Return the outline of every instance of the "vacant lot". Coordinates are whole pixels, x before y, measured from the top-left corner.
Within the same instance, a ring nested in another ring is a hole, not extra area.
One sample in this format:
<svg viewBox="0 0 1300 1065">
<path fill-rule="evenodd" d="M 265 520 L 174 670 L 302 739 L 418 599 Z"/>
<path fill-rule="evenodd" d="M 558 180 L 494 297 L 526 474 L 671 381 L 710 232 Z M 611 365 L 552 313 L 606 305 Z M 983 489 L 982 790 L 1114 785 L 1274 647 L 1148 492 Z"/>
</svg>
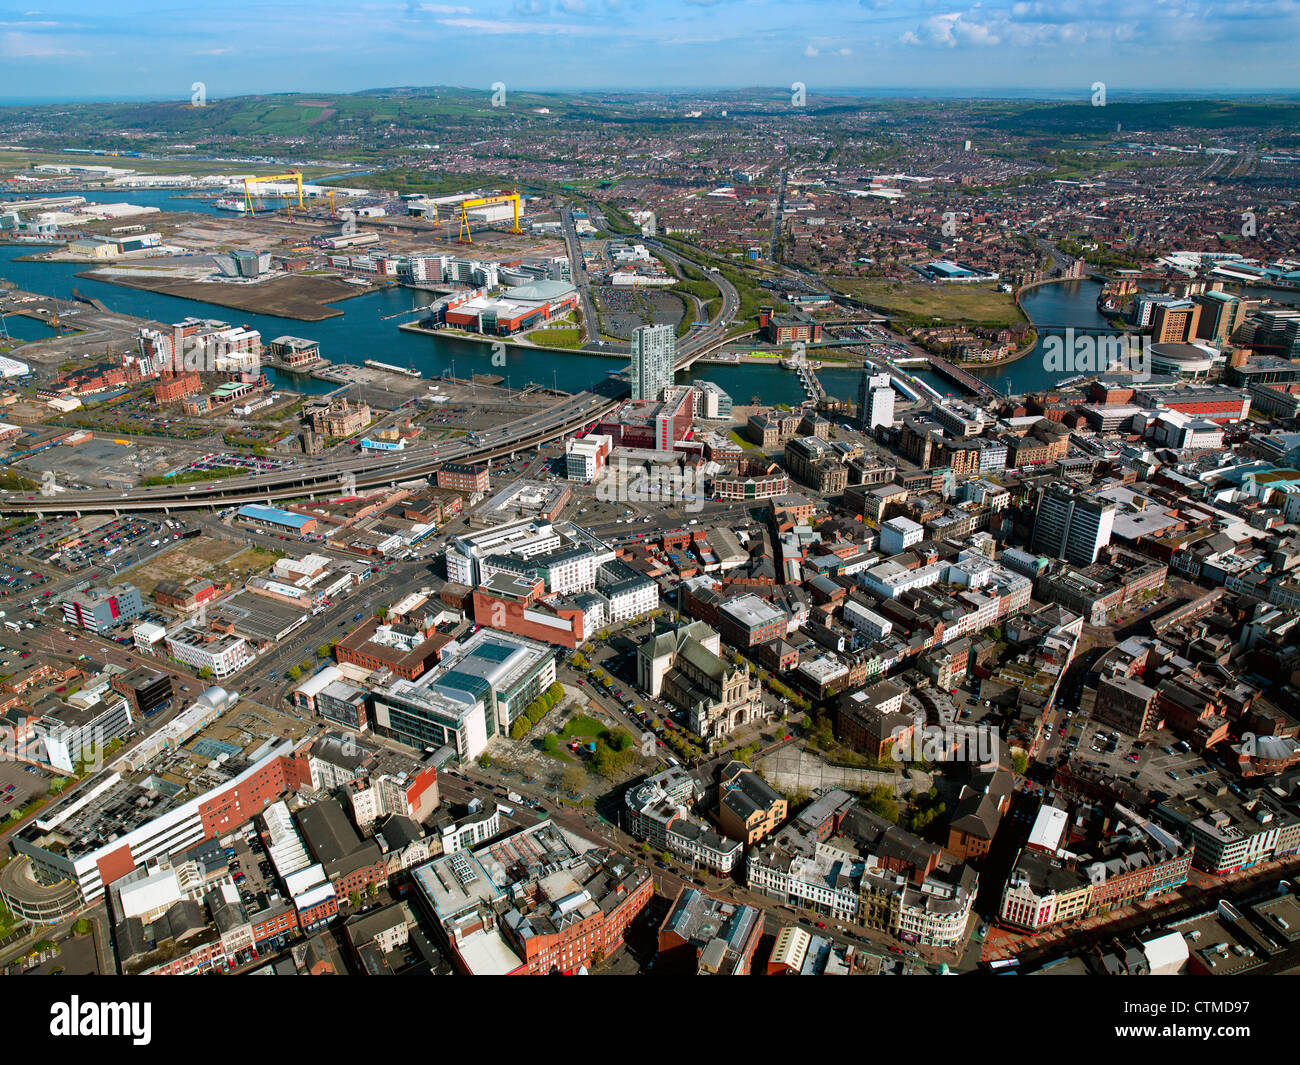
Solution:
<svg viewBox="0 0 1300 1065">
<path fill-rule="evenodd" d="M 335 278 L 296 274 L 277 277 L 252 285 L 235 285 L 180 279 L 163 275 L 153 276 L 138 270 L 131 274 L 109 271 L 89 271 L 76 275 L 124 286 L 178 297 L 203 301 L 238 310 L 306 321 L 317 321 L 342 315 L 343 311 L 328 305 L 375 290 L 349 285 Z"/>
<path fill-rule="evenodd" d="M 275 556 L 261 548 L 245 547 L 212 537 L 202 536 L 191 540 L 182 541 L 175 547 L 124 573 L 123 579 L 136 586 L 144 598 L 150 598 L 158 583 L 164 580 L 185 581 L 207 575 L 220 584 L 227 580 L 239 585 L 250 575 L 271 565 Z"/>
<path fill-rule="evenodd" d="M 837 290 L 862 300 L 878 310 L 894 315 L 918 320 L 936 318 L 951 322 L 992 325 L 1011 325 L 1025 320 L 1010 293 L 999 292 L 993 285 L 898 282 L 864 279 L 839 279 L 831 283 Z"/>
</svg>

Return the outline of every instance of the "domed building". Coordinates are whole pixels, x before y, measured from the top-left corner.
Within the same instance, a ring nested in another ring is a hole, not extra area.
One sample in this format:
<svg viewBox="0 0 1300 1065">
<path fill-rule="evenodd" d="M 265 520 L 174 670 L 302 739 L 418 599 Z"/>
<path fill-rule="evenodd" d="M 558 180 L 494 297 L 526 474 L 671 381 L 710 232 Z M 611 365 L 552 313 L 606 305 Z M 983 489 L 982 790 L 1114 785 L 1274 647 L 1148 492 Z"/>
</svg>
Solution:
<svg viewBox="0 0 1300 1065">
<path fill-rule="evenodd" d="M 1183 343 L 1152 343 L 1149 348 L 1151 363 L 1150 372 L 1158 374 L 1166 374 L 1190 380 L 1207 379 L 1212 372 L 1224 364 L 1225 357 L 1220 350 L 1210 345 Z"/>
</svg>

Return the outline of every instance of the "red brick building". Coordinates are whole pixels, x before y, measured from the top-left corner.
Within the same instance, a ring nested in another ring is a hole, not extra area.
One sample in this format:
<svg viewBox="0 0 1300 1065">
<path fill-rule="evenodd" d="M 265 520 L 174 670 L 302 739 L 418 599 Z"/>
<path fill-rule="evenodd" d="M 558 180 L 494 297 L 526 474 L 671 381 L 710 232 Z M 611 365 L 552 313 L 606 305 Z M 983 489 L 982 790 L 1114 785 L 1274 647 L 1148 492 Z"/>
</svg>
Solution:
<svg viewBox="0 0 1300 1065">
<path fill-rule="evenodd" d="M 199 392 L 202 386 L 199 374 L 191 370 L 177 374 L 169 373 L 152 386 L 152 392 L 155 403 L 161 405 L 178 401 L 189 395 Z"/>
<path fill-rule="evenodd" d="M 803 312 L 797 312 L 787 315 L 775 315 L 772 307 L 762 307 L 759 314 L 759 326 L 763 339 L 771 343 L 786 344 L 797 342 L 813 343 L 822 340 L 822 325 Z"/>
<path fill-rule="evenodd" d="M 518 595 L 495 594 L 483 588 L 475 589 L 472 594 L 473 616 L 478 624 L 569 649 L 576 649 L 586 637 L 582 610 L 568 608 L 556 608 L 539 600 L 545 585 L 540 581 L 529 591 L 523 591 Z"/>
<path fill-rule="evenodd" d="M 442 489 L 449 489 L 470 492 L 487 492 L 490 486 L 489 472 L 487 464 L 471 464 L 446 462 L 437 470 L 437 486 Z"/>
<path fill-rule="evenodd" d="M 522 975 L 544 975 L 554 971 L 573 972 L 580 966 L 592 967 L 598 957 L 607 957 L 623 945 L 626 928 L 648 905 L 653 895 L 653 880 L 641 870 L 640 875 L 629 875 L 613 889 L 618 900 L 610 910 L 601 909 L 571 924 L 563 925 L 554 933 L 533 935 L 517 943 L 520 948 L 526 965 L 516 973 Z"/>
</svg>

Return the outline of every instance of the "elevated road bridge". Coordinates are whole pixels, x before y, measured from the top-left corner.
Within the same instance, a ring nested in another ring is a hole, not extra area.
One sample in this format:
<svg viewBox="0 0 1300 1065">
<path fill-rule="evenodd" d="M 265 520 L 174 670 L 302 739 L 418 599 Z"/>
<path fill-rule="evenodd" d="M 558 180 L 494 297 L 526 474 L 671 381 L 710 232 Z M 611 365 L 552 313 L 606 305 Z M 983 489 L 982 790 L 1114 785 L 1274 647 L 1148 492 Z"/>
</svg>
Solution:
<svg viewBox="0 0 1300 1065">
<path fill-rule="evenodd" d="M 66 491 L 50 495 L 30 492 L 0 494 L 0 517 L 6 514 L 75 514 L 132 511 L 173 511 L 210 508 L 298 498 L 328 497 L 369 488 L 388 486 L 433 474 L 444 461 L 482 461 L 535 448 L 560 438 L 601 418 L 622 403 L 622 396 L 583 391 L 511 423 L 458 440 L 416 447 L 403 452 L 341 457 L 264 473 L 234 476 L 215 481 L 134 488 L 124 492 L 116 490 Z"/>
</svg>

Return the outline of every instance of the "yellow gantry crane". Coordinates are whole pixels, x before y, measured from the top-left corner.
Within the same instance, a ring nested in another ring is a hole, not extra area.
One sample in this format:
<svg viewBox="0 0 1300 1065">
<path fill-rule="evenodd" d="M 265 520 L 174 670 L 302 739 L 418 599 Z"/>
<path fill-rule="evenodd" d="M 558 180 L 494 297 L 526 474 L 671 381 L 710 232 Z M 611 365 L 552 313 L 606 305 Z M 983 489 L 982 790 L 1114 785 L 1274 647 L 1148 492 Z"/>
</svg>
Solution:
<svg viewBox="0 0 1300 1065">
<path fill-rule="evenodd" d="M 246 215 L 254 215 L 254 200 L 251 190 L 251 186 L 258 183 L 266 183 L 282 181 L 292 181 L 296 183 L 297 197 L 297 207 L 301 209 L 304 207 L 302 191 L 303 184 L 301 172 L 292 172 L 283 174 L 251 177 L 243 179 Z"/>
<path fill-rule="evenodd" d="M 509 203 L 513 206 L 513 225 L 509 232 L 516 234 L 522 234 L 519 224 L 521 197 L 516 193 L 508 193 L 499 195 L 463 201 L 459 204 L 460 212 L 460 234 L 457 243 L 468 244 L 473 244 L 467 212 L 469 209 L 500 204 Z"/>
</svg>

